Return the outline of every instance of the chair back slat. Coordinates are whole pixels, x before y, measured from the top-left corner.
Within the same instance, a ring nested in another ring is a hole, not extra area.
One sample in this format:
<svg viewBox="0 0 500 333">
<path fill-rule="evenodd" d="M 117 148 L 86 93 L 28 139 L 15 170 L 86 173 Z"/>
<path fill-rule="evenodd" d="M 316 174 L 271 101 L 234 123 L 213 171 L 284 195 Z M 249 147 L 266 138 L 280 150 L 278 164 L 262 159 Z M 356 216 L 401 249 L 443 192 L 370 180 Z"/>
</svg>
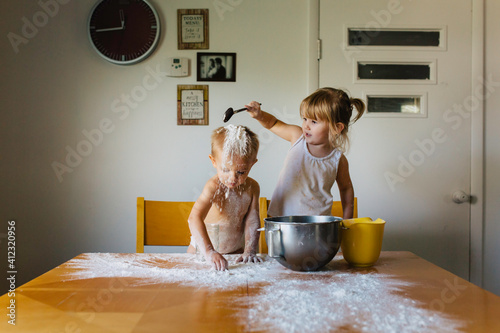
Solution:
<svg viewBox="0 0 500 333">
<path fill-rule="evenodd" d="M 175 202 L 153 201 L 145 201 L 145 245 L 154 245 L 159 246 L 163 245 L 174 246 L 187 246 L 190 242 L 190 232 L 188 222 L 188 217 L 195 202 Z"/>
<path fill-rule="evenodd" d="M 188 217 L 195 202 L 177 202 L 144 200 L 144 198 L 137 198 L 137 238 L 136 251 L 143 254 L 145 245 L 162 246 L 188 246 L 190 242 L 190 232 L 188 222 Z"/>
</svg>

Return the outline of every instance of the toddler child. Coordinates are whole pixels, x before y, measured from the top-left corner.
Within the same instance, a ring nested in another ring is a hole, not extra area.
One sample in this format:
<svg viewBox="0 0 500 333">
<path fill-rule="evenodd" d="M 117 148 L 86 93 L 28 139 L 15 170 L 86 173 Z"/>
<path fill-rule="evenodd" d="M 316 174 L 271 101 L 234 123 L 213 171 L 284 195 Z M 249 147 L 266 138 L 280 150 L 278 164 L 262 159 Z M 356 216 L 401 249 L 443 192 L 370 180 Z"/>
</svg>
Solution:
<svg viewBox="0 0 500 333">
<path fill-rule="evenodd" d="M 333 199 L 331 189 L 336 180 L 339 189 L 344 219 L 353 218 L 354 192 L 349 173 L 348 162 L 343 152 L 348 140 L 347 134 L 351 119 L 353 108 L 357 109 L 357 115 L 351 122 L 357 121 L 364 113 L 365 105 L 362 100 L 355 98 L 350 98 L 347 93 L 341 90 L 327 87 L 319 89 L 302 101 L 300 108 L 300 114 L 303 120 L 301 127 L 284 123 L 272 115 L 261 110 L 259 103 L 254 101 L 246 105 L 251 116 L 260 122 L 262 126 L 291 143 L 291 147 L 287 155 L 272 197 L 268 213 L 271 216 L 298 215 L 331 215 L 331 210 Z"/>
<path fill-rule="evenodd" d="M 259 146 L 258 136 L 246 127 L 242 126 L 229 125 L 215 130 L 212 135 L 211 153 L 209 157 L 217 171 L 216 175 L 208 180 L 200 196 L 194 204 L 188 220 L 191 233 L 191 243 L 188 249 L 188 253 L 196 253 L 197 249 L 202 253 L 207 261 L 217 270 L 225 270 L 229 267 L 227 261 L 221 254 L 242 253 L 236 262 L 258 262 L 262 260 L 256 255 L 260 233 L 256 230 L 260 227 L 259 206 L 260 187 L 258 183 L 248 175 L 252 167 L 257 161 L 257 154 Z M 208 230 L 215 230 L 210 236 Z M 218 246 L 218 250 L 214 246 Z"/>
</svg>

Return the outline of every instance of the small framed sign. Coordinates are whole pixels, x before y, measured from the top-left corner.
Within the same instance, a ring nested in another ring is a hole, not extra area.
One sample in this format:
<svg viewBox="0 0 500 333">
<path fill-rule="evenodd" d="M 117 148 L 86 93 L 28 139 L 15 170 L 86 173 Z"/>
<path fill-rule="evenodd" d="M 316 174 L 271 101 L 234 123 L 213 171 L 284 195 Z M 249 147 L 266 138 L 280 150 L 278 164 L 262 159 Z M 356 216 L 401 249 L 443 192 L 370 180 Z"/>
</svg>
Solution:
<svg viewBox="0 0 500 333">
<path fill-rule="evenodd" d="M 177 125 L 208 125 L 208 85 L 178 85 L 177 88 Z"/>
<path fill-rule="evenodd" d="M 209 49 L 209 30 L 208 19 L 209 21 L 208 9 L 178 9 L 178 50 L 187 49 Z"/>
</svg>

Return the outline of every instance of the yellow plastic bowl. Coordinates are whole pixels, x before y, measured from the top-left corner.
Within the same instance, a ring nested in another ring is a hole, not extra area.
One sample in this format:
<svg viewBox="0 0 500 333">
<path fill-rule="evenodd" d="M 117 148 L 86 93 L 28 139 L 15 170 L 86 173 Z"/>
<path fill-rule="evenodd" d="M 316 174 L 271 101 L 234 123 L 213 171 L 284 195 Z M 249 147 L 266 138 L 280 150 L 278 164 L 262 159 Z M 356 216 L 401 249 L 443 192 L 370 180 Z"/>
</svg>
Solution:
<svg viewBox="0 0 500 333">
<path fill-rule="evenodd" d="M 380 255 L 382 245 L 385 223 L 381 218 L 374 221 L 368 217 L 343 220 L 343 225 L 341 245 L 342 252 L 345 260 L 350 264 L 357 267 L 368 267 L 373 265 L 378 259 Z"/>
</svg>

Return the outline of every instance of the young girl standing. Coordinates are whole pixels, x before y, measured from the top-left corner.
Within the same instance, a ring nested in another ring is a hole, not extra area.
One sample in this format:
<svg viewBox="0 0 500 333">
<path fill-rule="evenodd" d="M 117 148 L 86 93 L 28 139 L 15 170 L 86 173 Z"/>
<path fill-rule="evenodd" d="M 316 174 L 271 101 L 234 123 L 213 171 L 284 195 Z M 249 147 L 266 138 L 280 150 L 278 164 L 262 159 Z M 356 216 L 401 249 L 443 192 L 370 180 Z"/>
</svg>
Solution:
<svg viewBox="0 0 500 333">
<path fill-rule="evenodd" d="M 355 98 L 350 98 L 347 93 L 341 90 L 327 87 L 319 89 L 302 101 L 300 108 L 300 114 L 303 120 L 302 127 L 284 123 L 272 115 L 261 110 L 259 103 L 254 101 L 246 105 L 251 116 L 260 122 L 262 126 L 291 143 L 292 145 L 287 155 L 275 189 L 273 194 L 268 212 L 270 216 L 299 215 L 331 215 L 331 210 L 333 199 L 330 189 L 337 180 L 343 211 L 343 218 L 348 219 L 353 217 L 354 192 L 349 173 L 348 161 L 343 153 L 348 141 L 347 133 L 350 124 L 358 120 L 363 114 L 366 106 L 362 100 Z M 356 117 L 351 121 L 353 107 L 358 111 Z"/>
</svg>

